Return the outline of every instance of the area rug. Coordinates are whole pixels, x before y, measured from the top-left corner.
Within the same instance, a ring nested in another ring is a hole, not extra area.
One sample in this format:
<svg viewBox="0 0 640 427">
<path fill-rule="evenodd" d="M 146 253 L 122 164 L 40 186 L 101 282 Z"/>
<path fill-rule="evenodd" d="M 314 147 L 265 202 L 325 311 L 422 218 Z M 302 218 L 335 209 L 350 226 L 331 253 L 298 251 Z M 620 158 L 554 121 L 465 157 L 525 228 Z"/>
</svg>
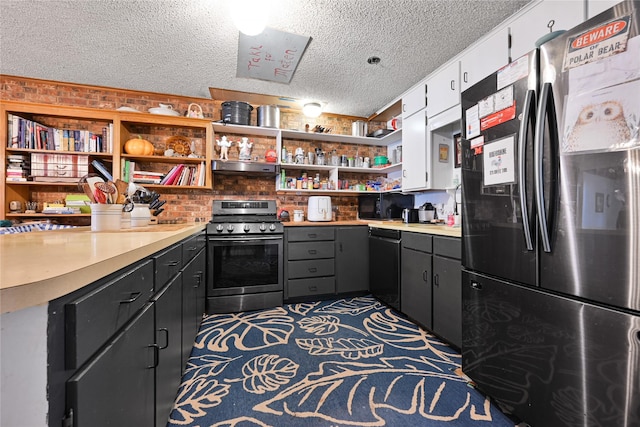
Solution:
<svg viewBox="0 0 640 427">
<path fill-rule="evenodd" d="M 474 426 L 513 427 L 514 423 L 459 375 L 461 354 L 372 296 L 288 305 L 268 310 L 206 316 L 201 326 L 170 417 L 169 426 L 261 427 L 298 426 L 337 427 L 348 426 Z"/>
</svg>

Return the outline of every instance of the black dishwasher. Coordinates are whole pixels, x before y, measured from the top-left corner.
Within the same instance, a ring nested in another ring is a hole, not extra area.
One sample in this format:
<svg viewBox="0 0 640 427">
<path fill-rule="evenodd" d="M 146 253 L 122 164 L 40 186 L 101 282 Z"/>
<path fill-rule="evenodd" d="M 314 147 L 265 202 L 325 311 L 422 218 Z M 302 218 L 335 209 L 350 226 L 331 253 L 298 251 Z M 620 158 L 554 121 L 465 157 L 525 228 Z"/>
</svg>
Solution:
<svg viewBox="0 0 640 427">
<path fill-rule="evenodd" d="M 378 228 L 370 228 L 369 233 L 369 249 L 370 261 L 369 265 L 370 277 L 370 291 L 377 298 L 392 307 L 398 310 L 400 309 L 400 270 L 401 232 L 397 230 Z"/>
</svg>

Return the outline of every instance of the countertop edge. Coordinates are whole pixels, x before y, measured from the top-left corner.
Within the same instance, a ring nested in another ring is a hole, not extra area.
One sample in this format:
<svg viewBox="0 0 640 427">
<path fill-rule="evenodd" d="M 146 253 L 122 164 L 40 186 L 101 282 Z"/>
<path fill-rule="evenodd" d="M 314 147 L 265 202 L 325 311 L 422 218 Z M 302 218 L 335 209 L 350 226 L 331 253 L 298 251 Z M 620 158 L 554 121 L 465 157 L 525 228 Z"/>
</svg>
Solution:
<svg viewBox="0 0 640 427">
<path fill-rule="evenodd" d="M 364 226 L 389 229 L 450 237 L 461 238 L 462 234 L 461 227 L 452 227 L 444 225 L 413 223 L 405 223 L 401 221 L 386 221 L 364 220 L 348 220 L 342 221 L 322 221 L 283 222 L 284 228 L 293 227 L 299 227 L 304 226 L 311 227 L 334 226 Z"/>
<path fill-rule="evenodd" d="M 81 288 L 116 271 L 128 266 L 203 230 L 205 225 L 189 225 L 171 232 L 168 236 L 164 236 L 153 242 L 119 254 L 90 263 L 83 267 L 72 271 L 31 282 L 27 282 L 17 285 L 0 289 L 0 314 L 21 310 L 28 307 L 41 305 Z M 154 231 L 145 231 L 145 233 L 154 233 Z"/>
</svg>

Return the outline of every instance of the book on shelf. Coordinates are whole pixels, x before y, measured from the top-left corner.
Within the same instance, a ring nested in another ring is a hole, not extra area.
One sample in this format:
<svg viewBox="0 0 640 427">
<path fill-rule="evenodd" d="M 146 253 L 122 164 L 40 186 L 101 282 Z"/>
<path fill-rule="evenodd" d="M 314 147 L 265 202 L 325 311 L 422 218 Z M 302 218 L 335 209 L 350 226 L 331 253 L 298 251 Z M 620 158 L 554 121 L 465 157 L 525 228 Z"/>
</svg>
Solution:
<svg viewBox="0 0 640 427">
<path fill-rule="evenodd" d="M 106 167 L 101 161 L 94 159 L 91 163 L 92 165 L 101 176 L 107 181 L 113 181 L 113 177 L 112 175 Z"/>
<path fill-rule="evenodd" d="M 75 177 L 68 177 L 48 176 L 32 176 L 32 180 L 35 182 L 40 182 L 57 183 L 55 182 L 64 183 L 78 183 L 80 179 L 81 178 Z"/>
<path fill-rule="evenodd" d="M 14 114 L 8 114 L 8 135 L 7 144 L 8 148 L 54 150 L 77 152 L 106 152 L 111 153 L 113 145 L 112 139 L 113 131 L 113 124 L 103 127 L 99 133 L 95 133 L 88 130 L 66 129 L 59 129 L 47 126 L 37 122 L 29 120 Z"/>
</svg>

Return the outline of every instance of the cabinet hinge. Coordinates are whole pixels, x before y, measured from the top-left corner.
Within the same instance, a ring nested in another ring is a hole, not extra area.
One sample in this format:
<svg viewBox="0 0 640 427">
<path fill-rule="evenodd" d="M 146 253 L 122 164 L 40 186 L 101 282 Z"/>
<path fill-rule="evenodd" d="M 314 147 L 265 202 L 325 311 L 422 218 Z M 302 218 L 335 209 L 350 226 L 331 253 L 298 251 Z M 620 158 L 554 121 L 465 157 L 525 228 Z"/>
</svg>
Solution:
<svg viewBox="0 0 640 427">
<path fill-rule="evenodd" d="M 68 413 L 69 414 L 62 418 L 62 427 L 73 427 L 74 425 L 73 409 L 70 409 Z"/>
</svg>

